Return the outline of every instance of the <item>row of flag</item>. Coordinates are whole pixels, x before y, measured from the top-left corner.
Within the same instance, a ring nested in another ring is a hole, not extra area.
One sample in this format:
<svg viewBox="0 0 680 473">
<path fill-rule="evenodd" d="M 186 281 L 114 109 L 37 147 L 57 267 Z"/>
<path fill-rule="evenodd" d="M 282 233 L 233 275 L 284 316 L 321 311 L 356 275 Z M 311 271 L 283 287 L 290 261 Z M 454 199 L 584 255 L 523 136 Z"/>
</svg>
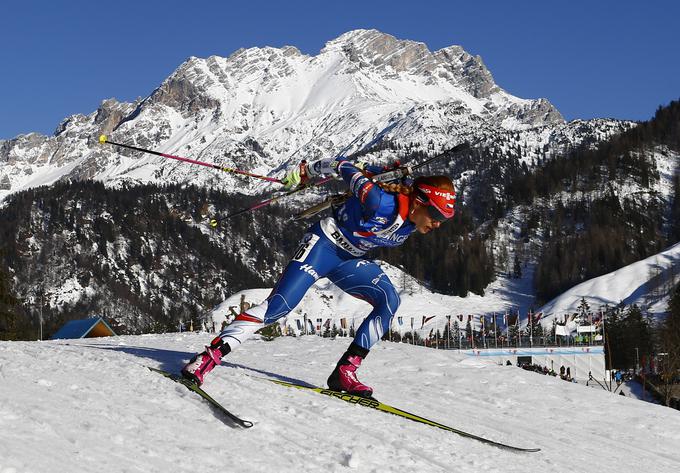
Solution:
<svg viewBox="0 0 680 473">
<path fill-rule="evenodd" d="M 520 320 L 519 314 L 506 314 L 481 315 L 480 316 L 459 314 L 454 317 L 460 322 L 465 322 L 473 323 L 478 320 L 482 327 L 495 325 L 499 316 L 503 315 L 503 325 L 518 325 Z M 308 329 L 319 331 L 323 328 L 330 329 L 332 322 L 332 318 L 327 318 L 324 322 L 322 318 L 316 318 L 316 325 L 311 318 L 306 317 L 302 320 L 296 318 L 296 323 L 298 331 L 304 331 L 305 320 L 308 325 Z M 349 324 L 347 318 L 340 318 L 340 326 L 343 330 L 347 330 L 349 325 L 354 325 L 354 319 L 352 318 Z M 437 316 L 423 316 L 420 320 L 420 329 Z M 529 313 L 529 320 L 533 320 L 535 324 L 540 320 L 543 314 L 539 313 L 535 314 Z M 413 330 L 416 324 L 417 317 L 410 317 L 410 326 Z M 398 315 L 397 322 L 399 326 L 404 326 L 404 317 Z M 449 325 L 453 316 L 448 315 L 446 318 Z"/>
<path fill-rule="evenodd" d="M 478 320 L 483 330 L 486 327 L 492 327 L 497 324 L 501 315 L 504 326 L 519 325 L 521 317 L 519 313 L 511 313 L 505 312 L 504 314 L 482 315 L 466 315 L 460 314 L 455 316 L 449 315 L 445 316 L 448 325 L 451 323 L 452 318 L 460 323 L 464 322 L 473 324 Z M 333 322 L 331 318 L 327 318 L 324 323 L 323 318 L 317 318 L 315 324 L 311 318 L 306 317 L 302 320 L 296 318 L 296 324 L 299 331 L 305 331 L 305 322 L 307 325 L 307 329 L 318 332 L 324 329 L 330 329 Z M 424 328 L 425 324 L 437 316 L 422 316 L 422 318 L 410 317 L 410 328 L 414 329 L 417 324 L 416 320 L 420 321 L 420 329 Z M 539 322 L 543 316 L 543 312 L 535 313 L 529 312 L 527 319 L 527 324 Z M 347 330 L 349 326 L 354 327 L 354 319 L 340 318 L 340 329 Z M 557 321 L 558 325 L 566 324 L 574 320 L 579 315 L 573 314 L 564 316 L 562 321 Z M 590 320 L 590 324 L 599 325 L 603 319 L 601 315 L 593 317 L 591 313 Z M 404 326 L 404 321 L 405 317 L 399 316 L 396 319 L 399 326 Z"/>
</svg>

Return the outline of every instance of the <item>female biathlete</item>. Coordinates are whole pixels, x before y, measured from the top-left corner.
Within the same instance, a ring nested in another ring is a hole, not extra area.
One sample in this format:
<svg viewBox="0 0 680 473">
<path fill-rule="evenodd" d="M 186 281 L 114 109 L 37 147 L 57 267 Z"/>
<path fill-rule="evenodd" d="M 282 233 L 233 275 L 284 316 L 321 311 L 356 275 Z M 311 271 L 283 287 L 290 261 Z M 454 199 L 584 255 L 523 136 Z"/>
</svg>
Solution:
<svg viewBox="0 0 680 473">
<path fill-rule="evenodd" d="M 324 159 L 308 164 L 304 162 L 287 174 L 283 181 L 289 189 L 312 177 L 337 173 L 349 185 L 352 195 L 344 204 L 334 210 L 333 215 L 318 222 L 311 227 L 271 293 L 265 301 L 243 312 L 219 334 L 203 352 L 195 355 L 182 370 L 183 375 L 201 385 L 207 373 L 220 363 L 222 358 L 240 345 L 258 330 L 284 317 L 294 309 L 309 288 L 320 278 L 327 278 L 344 291 L 370 303 L 373 309 L 357 330 L 355 338 L 327 380 L 328 388 L 370 398 L 373 390 L 359 381 L 355 373 L 372 347 L 388 329 L 400 303 L 399 295 L 391 282 L 376 263 L 362 257 L 368 250 L 383 246 L 399 246 L 415 231 L 426 234 L 454 216 L 455 191 L 451 178 L 444 176 L 418 177 L 410 187 L 402 184 L 385 184 L 374 182 L 357 167 L 343 157 Z"/>
</svg>

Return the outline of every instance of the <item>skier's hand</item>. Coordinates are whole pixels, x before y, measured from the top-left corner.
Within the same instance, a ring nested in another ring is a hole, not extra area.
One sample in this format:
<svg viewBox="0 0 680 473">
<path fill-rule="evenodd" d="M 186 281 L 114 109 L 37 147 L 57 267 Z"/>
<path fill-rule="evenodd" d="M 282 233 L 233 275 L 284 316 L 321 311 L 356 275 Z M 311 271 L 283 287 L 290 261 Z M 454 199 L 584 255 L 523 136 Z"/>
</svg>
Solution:
<svg viewBox="0 0 680 473">
<path fill-rule="evenodd" d="M 299 166 L 288 172 L 284 177 L 282 181 L 286 190 L 290 190 L 301 185 L 306 184 L 309 180 L 309 175 L 307 163 L 304 160 L 300 162 Z"/>
</svg>

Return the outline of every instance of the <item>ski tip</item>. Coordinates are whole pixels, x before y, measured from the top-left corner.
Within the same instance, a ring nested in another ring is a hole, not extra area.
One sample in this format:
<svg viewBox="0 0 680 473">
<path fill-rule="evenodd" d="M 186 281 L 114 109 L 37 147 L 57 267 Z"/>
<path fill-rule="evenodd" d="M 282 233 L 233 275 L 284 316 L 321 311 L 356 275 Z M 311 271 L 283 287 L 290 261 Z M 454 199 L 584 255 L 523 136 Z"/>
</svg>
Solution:
<svg viewBox="0 0 680 473">
<path fill-rule="evenodd" d="M 217 219 L 213 219 L 215 218 L 211 219 L 209 223 L 212 228 L 216 228 L 218 226 L 218 222 Z"/>
<path fill-rule="evenodd" d="M 107 136 L 102 134 L 99 138 L 99 143 L 103 144 L 107 142 Z"/>
</svg>

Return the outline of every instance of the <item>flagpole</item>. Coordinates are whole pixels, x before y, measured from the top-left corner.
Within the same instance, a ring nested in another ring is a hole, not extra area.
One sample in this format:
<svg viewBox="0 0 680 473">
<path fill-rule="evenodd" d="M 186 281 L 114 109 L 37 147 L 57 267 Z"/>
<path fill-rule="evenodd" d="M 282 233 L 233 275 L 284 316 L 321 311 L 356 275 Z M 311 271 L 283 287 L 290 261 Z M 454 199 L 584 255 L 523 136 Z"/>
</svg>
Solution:
<svg viewBox="0 0 680 473">
<path fill-rule="evenodd" d="M 448 315 L 447 318 L 447 333 L 446 348 L 449 349 L 450 349 L 451 328 L 450 319 L 451 319 L 451 315 Z"/>
<path fill-rule="evenodd" d="M 485 315 L 481 315 L 480 318 L 481 318 L 481 322 L 482 340 L 483 348 L 487 349 L 486 332 L 486 319 Z"/>
<path fill-rule="evenodd" d="M 493 312 L 494 321 L 493 319 L 494 327 L 494 332 L 495 346 L 496 350 L 498 348 L 497 339 L 497 320 L 495 314 L 495 312 Z"/>
<path fill-rule="evenodd" d="M 471 320 L 471 347 L 472 349 L 476 348 L 475 346 L 475 342 L 474 319 L 474 315 L 471 315 L 472 319 Z"/>
<path fill-rule="evenodd" d="M 504 322 L 506 326 L 506 344 L 509 348 L 510 339 L 509 341 L 509 323 L 508 312 L 506 309 L 505 313 Z"/>
</svg>

